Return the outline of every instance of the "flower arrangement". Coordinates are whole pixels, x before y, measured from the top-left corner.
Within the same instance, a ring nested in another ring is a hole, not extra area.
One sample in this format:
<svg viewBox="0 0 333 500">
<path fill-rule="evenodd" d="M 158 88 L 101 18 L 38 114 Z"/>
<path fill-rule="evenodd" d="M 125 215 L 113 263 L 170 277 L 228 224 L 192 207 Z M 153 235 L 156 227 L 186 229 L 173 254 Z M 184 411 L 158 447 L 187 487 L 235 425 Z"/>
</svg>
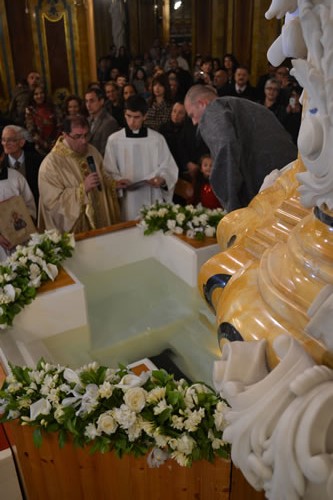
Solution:
<svg viewBox="0 0 333 500">
<path fill-rule="evenodd" d="M 144 206 L 140 211 L 141 219 L 139 226 L 144 229 L 144 234 L 149 235 L 161 229 L 164 233 L 184 234 L 189 238 L 202 240 L 206 237 L 214 237 L 216 233 L 216 228 L 226 212 L 222 208 L 212 209 L 205 208 L 200 205 L 195 207 L 192 205 L 182 206 L 177 204 L 154 202 L 156 203 L 149 207 Z"/>
<path fill-rule="evenodd" d="M 124 454 L 131 454 L 141 456 L 149 452 L 148 461 L 150 466 L 159 466 L 168 458 L 175 459 L 181 466 L 190 466 L 194 460 L 205 459 L 211 461 L 217 456 L 229 458 L 229 445 L 223 441 L 224 417 L 227 405 L 213 390 L 203 383 L 189 384 L 183 379 L 176 381 L 173 376 L 162 370 L 143 372 L 139 376 L 122 366 L 115 370 L 93 363 L 76 370 L 47 363 L 42 359 L 35 369 L 25 367 L 11 366 L 11 372 L 7 377 L 0 392 L 0 413 L 2 422 L 17 418 L 22 425 L 34 426 L 34 440 L 36 447 L 42 444 L 42 431 L 58 433 L 61 448 L 69 436 L 73 437 L 74 444 L 80 446 L 91 445 L 91 451 L 107 452 L 112 449 L 120 457 Z"/>
<path fill-rule="evenodd" d="M 28 304 L 35 298 L 37 288 L 45 281 L 49 279 L 54 280 L 58 273 L 58 267 L 64 259 L 71 256 L 75 245 L 74 236 L 66 233 L 62 234 L 55 230 L 50 230 L 40 234 L 36 233 L 32 234 L 28 243 L 26 246 L 17 245 L 16 249 L 0 266 L 0 329 L 4 329 L 11 325 L 15 316 Z"/>
</svg>

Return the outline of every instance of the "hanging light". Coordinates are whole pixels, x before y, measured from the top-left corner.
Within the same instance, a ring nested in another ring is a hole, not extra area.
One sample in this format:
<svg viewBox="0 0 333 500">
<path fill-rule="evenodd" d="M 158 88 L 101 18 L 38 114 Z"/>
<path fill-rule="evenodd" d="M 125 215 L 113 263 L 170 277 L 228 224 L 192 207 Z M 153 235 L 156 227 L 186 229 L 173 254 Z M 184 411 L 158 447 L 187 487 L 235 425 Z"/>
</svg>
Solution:
<svg viewBox="0 0 333 500">
<path fill-rule="evenodd" d="M 178 0 L 174 2 L 174 10 L 178 10 L 182 5 L 182 0 Z"/>
<path fill-rule="evenodd" d="M 26 0 L 25 3 L 25 14 L 29 14 L 29 11 L 28 0 Z"/>
</svg>

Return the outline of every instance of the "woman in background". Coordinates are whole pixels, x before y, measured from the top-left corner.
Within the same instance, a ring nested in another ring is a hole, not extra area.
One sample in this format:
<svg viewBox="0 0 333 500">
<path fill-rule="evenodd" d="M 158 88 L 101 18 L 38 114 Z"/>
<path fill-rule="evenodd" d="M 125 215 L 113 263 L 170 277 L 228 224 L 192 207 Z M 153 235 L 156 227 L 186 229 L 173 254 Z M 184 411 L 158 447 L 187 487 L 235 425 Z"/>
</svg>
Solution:
<svg viewBox="0 0 333 500">
<path fill-rule="evenodd" d="M 25 118 L 25 125 L 35 146 L 35 148 L 40 154 L 45 155 L 49 153 L 60 134 L 60 114 L 53 103 L 52 100 L 47 97 L 45 89 L 42 85 L 37 85 L 32 91 L 30 96 L 29 105 L 26 109 Z"/>
<path fill-rule="evenodd" d="M 150 128 L 159 131 L 162 124 L 167 122 L 170 118 L 172 104 L 171 103 L 170 88 L 168 80 L 167 75 L 163 74 L 157 74 L 152 81 L 152 95 L 148 102 L 149 106 L 145 121 L 145 125 Z"/>
</svg>

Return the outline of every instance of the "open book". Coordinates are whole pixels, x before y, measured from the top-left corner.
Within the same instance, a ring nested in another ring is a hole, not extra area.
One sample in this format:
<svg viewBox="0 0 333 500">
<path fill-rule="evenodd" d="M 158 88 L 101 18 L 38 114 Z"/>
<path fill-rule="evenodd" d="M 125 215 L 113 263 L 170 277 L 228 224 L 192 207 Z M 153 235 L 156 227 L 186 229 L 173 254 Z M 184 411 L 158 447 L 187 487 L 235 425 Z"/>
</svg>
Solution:
<svg viewBox="0 0 333 500">
<path fill-rule="evenodd" d="M 30 214 L 21 196 L 14 196 L 4 201 L 0 202 L 0 232 L 11 244 L 12 248 L 27 241 L 32 233 L 37 232 L 37 230 L 33 222 Z"/>
</svg>

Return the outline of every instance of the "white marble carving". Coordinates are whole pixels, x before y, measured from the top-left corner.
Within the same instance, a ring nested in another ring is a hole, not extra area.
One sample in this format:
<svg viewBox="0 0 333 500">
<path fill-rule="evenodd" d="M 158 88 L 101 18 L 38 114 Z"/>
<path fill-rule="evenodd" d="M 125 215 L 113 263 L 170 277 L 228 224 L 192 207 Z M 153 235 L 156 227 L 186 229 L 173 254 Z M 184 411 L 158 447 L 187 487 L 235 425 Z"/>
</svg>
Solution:
<svg viewBox="0 0 333 500">
<path fill-rule="evenodd" d="M 232 461 L 239 467 L 250 484 L 258 490 L 264 490 L 268 500 L 332 500 L 333 493 L 333 370 L 323 366 L 318 366 L 293 337 L 281 336 L 273 342 L 273 347 L 280 361 L 272 371 L 267 370 L 265 355 L 265 341 L 255 342 L 235 342 L 224 345 L 221 360 L 214 364 L 214 386 L 228 402 L 230 407 L 226 414 L 228 424 L 224 432 L 224 439 L 232 444 Z M 306 113 L 303 118 L 298 141 L 298 146 L 307 171 L 299 174 L 301 201 L 305 207 L 318 207 L 323 211 L 333 210 L 333 165 L 331 156 L 333 139 L 333 0 L 273 0 L 266 14 L 267 19 L 286 17 L 286 23 L 279 38 L 271 47 L 268 53 L 269 60 L 274 64 L 281 64 L 285 57 L 293 57 L 293 73 L 306 92 Z M 327 285 L 318 295 L 308 311 L 310 319 L 306 329 L 307 333 L 326 345 L 329 350 L 333 350 L 333 285 Z"/>
<path fill-rule="evenodd" d="M 253 342 L 234 342 L 224 346 L 221 361 L 216 363 L 214 375 L 215 385 L 231 406 L 226 415 L 228 425 L 224 433 L 224 439 L 232 443 L 232 459 L 236 466 L 240 468 L 251 485 L 258 490 L 263 489 L 268 499 L 273 500 L 328 500 L 332 498 L 333 486 L 333 441 L 332 434 L 333 416 L 332 412 L 333 400 L 333 371 L 326 367 L 316 365 L 297 342 L 289 336 L 279 336 L 274 343 L 274 348 L 281 362 L 268 374 L 264 355 L 265 341 Z"/>
<path fill-rule="evenodd" d="M 332 109 L 333 103 L 333 7 L 331 0 L 298 0 L 300 1 L 273 0 L 265 16 L 269 19 L 275 16 L 280 18 L 286 15 L 286 23 L 279 38 L 271 47 L 268 52 L 268 57 L 274 64 L 282 62 L 282 57 L 294 57 L 293 64 L 294 68 L 293 73 L 301 85 L 306 89 L 308 100 L 307 106 L 308 110 L 302 122 L 298 140 L 298 146 L 307 171 L 297 175 L 301 184 L 299 190 L 303 205 L 308 207 L 317 206 L 333 210 L 333 171 L 331 159 L 331 152 L 333 137 Z M 289 13 L 298 12 L 299 20 Z"/>
</svg>

